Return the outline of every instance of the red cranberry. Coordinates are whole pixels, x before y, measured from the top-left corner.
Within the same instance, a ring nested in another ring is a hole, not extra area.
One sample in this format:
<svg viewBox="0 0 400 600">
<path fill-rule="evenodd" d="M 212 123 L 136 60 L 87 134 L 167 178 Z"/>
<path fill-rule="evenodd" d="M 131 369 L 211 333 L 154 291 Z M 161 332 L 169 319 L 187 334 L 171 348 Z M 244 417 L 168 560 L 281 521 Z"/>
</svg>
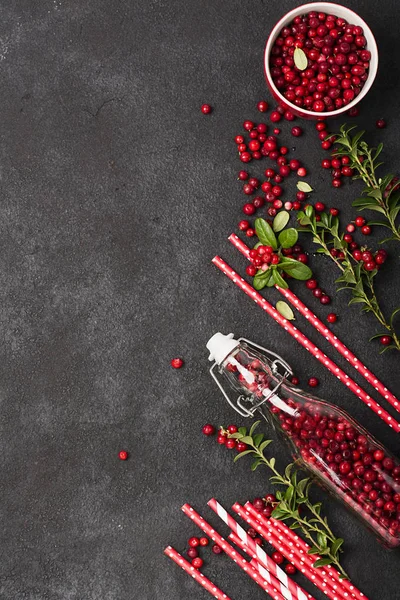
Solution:
<svg viewBox="0 0 400 600">
<path fill-rule="evenodd" d="M 175 358 L 171 360 L 171 366 L 175 369 L 179 369 L 183 366 L 184 362 L 181 358 Z"/>
<path fill-rule="evenodd" d="M 246 231 L 250 226 L 250 225 L 249 221 L 245 220 L 241 220 L 239 223 L 238 227 L 240 231 Z"/>
<path fill-rule="evenodd" d="M 223 551 L 221 547 L 215 544 L 212 547 L 212 552 L 217 555 L 221 554 Z"/>
<path fill-rule="evenodd" d="M 124 461 L 128 459 L 128 452 L 124 450 L 121 450 L 118 455 L 119 459 Z"/>
<path fill-rule="evenodd" d="M 265 101 L 260 101 L 259 103 L 258 101 L 257 107 L 258 111 L 262 112 L 266 112 L 268 109 L 269 104 Z"/>
<path fill-rule="evenodd" d="M 197 558 L 198 556 L 198 550 L 196 548 L 192 547 L 188 549 L 187 554 L 189 557 L 190 558 Z"/>
<path fill-rule="evenodd" d="M 327 317 L 327 321 L 330 323 L 335 323 L 337 320 L 337 315 L 334 313 L 329 313 Z"/>
<path fill-rule="evenodd" d="M 280 121 L 281 119 L 282 118 L 280 113 L 276 110 L 276 111 L 271 112 L 270 117 L 271 122 L 275 123 Z"/>
<path fill-rule="evenodd" d="M 254 214 L 256 210 L 253 204 L 250 203 L 246 203 L 243 207 L 242 209 L 243 213 L 249 216 L 253 215 Z"/>
<path fill-rule="evenodd" d="M 238 179 L 243 181 L 248 179 L 249 177 L 249 175 L 247 171 L 241 170 L 238 175 Z"/>
<path fill-rule="evenodd" d="M 190 547 L 195 548 L 199 546 L 200 542 L 199 538 L 197 537 L 191 537 L 190 539 L 189 537 L 188 543 Z"/>
<path fill-rule="evenodd" d="M 386 121 L 383 119 L 378 119 L 376 122 L 376 127 L 380 129 L 382 129 L 386 127 Z"/>
<path fill-rule="evenodd" d="M 201 106 L 201 110 L 203 114 L 210 114 L 212 111 L 212 107 L 208 104 L 204 104 Z"/>
<path fill-rule="evenodd" d="M 361 228 L 361 232 L 364 234 L 362 235 L 370 235 L 371 233 L 371 227 L 367 225 L 365 225 Z"/>
<path fill-rule="evenodd" d="M 311 377 L 308 381 L 308 385 L 311 387 L 317 387 L 319 384 L 319 380 L 315 377 Z"/>
<path fill-rule="evenodd" d="M 393 339 L 389 336 L 382 336 L 380 339 L 380 343 L 385 346 L 387 346 L 391 344 L 392 340 Z"/>
<path fill-rule="evenodd" d="M 203 566 L 204 562 L 205 561 L 199 557 L 192 559 L 191 563 L 194 568 L 199 569 Z"/>
<path fill-rule="evenodd" d="M 292 128 L 291 132 L 294 137 L 298 137 L 302 135 L 303 133 L 303 131 L 301 127 L 297 126 Z"/>
<path fill-rule="evenodd" d="M 248 152 L 243 151 L 240 155 L 240 160 L 245 163 L 247 163 L 251 161 L 252 157 L 252 155 Z"/>
<path fill-rule="evenodd" d="M 255 509 L 259 511 L 261 511 L 264 507 L 264 502 L 262 498 L 255 498 L 252 503 Z"/>
<path fill-rule="evenodd" d="M 236 448 L 239 453 L 240 453 L 247 450 L 248 448 L 248 446 L 244 443 L 238 440 Z"/>
<path fill-rule="evenodd" d="M 204 435 L 209 436 L 214 435 L 215 431 L 215 427 L 214 426 L 210 424 L 207 424 L 203 426 L 202 431 Z"/>
<path fill-rule="evenodd" d="M 279 565 L 283 563 L 284 561 L 284 557 L 280 552 L 276 551 L 272 553 L 271 557 L 275 563 Z"/>
<path fill-rule="evenodd" d="M 289 563 L 285 566 L 285 572 L 290 575 L 292 575 L 296 574 L 297 570 L 295 566 L 293 564 Z"/>
<path fill-rule="evenodd" d="M 225 442 L 225 446 L 229 449 L 233 449 L 235 448 L 237 444 L 235 439 L 231 438 L 227 438 Z"/>
</svg>

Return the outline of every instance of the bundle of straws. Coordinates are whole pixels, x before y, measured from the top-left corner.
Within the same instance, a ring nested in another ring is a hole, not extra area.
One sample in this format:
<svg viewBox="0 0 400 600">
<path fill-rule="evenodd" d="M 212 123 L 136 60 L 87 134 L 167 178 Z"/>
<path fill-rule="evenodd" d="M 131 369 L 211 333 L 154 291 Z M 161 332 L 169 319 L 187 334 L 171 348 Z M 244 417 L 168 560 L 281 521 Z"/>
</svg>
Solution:
<svg viewBox="0 0 400 600">
<path fill-rule="evenodd" d="M 207 502 L 209 506 L 231 530 L 229 538 L 235 545 L 249 555 L 250 560 L 246 559 L 199 514 L 187 503 L 182 508 L 183 512 L 262 588 L 274 600 L 314 600 L 313 596 L 307 592 L 287 575 L 228 512 L 214 498 Z M 349 580 L 341 579 L 337 570 L 331 566 L 315 568 L 314 563 L 321 557 L 308 554 L 310 547 L 287 526 L 271 517 L 267 518 L 256 510 L 252 503 L 248 502 L 243 506 L 236 502 L 231 509 L 253 528 L 270 544 L 292 563 L 306 577 L 331 600 L 369 600 Z M 165 549 L 165 554 L 207 590 L 211 595 L 220 600 L 231 600 L 228 596 L 170 546 Z"/>
</svg>

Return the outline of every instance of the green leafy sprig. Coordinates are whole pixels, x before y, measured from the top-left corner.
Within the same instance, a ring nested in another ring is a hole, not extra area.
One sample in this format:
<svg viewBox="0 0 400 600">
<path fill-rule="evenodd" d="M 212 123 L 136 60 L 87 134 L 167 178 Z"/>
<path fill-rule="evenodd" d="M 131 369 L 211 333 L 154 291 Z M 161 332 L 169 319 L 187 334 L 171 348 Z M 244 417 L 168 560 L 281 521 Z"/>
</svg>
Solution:
<svg viewBox="0 0 400 600">
<path fill-rule="evenodd" d="M 335 157 L 347 156 L 351 159 L 349 165 L 355 172 L 353 179 L 362 179 L 366 185 L 361 196 L 352 203 L 359 211 L 366 210 L 374 211 L 383 215 L 383 220 L 372 221 L 368 224 L 386 227 L 391 231 L 391 236 L 380 243 L 390 240 L 400 241 L 400 227 L 395 223 L 400 211 L 400 184 L 392 173 L 380 178 L 376 173 L 377 168 L 384 163 L 378 161 L 383 148 L 382 142 L 376 147 L 369 147 L 367 143 L 363 138 L 365 131 L 359 131 L 352 136 L 355 126 L 350 127 L 343 125 L 340 129 L 340 133 L 334 138 L 337 149 L 334 153 Z"/>
<path fill-rule="evenodd" d="M 400 307 L 395 309 L 389 319 L 385 316 L 379 304 L 374 287 L 374 279 L 378 273 L 377 269 L 368 272 L 361 261 L 356 261 L 348 248 L 348 244 L 344 240 L 344 234 L 339 233 L 339 218 L 326 213 L 320 213 L 321 221 L 316 221 L 314 207 L 308 206 L 305 210 L 298 213 L 298 221 L 303 227 L 299 230 L 313 234 L 313 242 L 320 246 L 316 251 L 332 259 L 341 272 L 340 276 L 336 281 L 339 286 L 338 291 L 345 289 L 350 291 L 352 296 L 349 305 L 358 303 L 362 305 L 362 310 L 373 314 L 385 331 L 374 335 L 370 340 L 388 335 L 392 338 L 392 343 L 382 349 L 381 353 L 391 349 L 400 350 L 400 340 L 394 328 L 394 318 L 400 311 Z M 332 247 L 337 250 L 343 258 L 331 254 Z"/>
<path fill-rule="evenodd" d="M 265 220 L 259 217 L 255 221 L 255 230 L 258 237 L 259 241 L 255 246 L 256 249 L 261 245 L 270 246 L 279 257 L 279 264 L 269 264 L 267 270 L 259 269 L 253 279 L 253 285 L 256 290 L 260 290 L 266 287 L 272 287 L 276 284 L 282 288 L 288 288 L 288 285 L 281 273 L 285 273 L 293 278 L 301 280 L 308 280 L 312 275 L 310 268 L 306 265 L 294 259 L 287 257 L 282 254 L 282 249 L 289 248 L 296 244 L 298 237 L 298 231 L 294 228 L 284 229 L 289 220 L 290 216 L 287 211 L 280 211 L 275 218 L 272 226 Z"/>
<path fill-rule="evenodd" d="M 263 453 L 273 440 L 264 439 L 264 434 L 254 432 L 261 421 L 256 421 L 248 431 L 245 427 L 240 427 L 237 433 L 229 434 L 229 436 L 246 444 L 250 448 L 234 456 L 234 462 L 247 455 L 252 456 L 254 460 L 251 465 L 251 470 L 255 471 L 261 464 L 267 467 L 274 473 L 270 478 L 270 482 L 287 489 L 277 491 L 276 495 L 278 502 L 272 513 L 273 518 L 284 521 L 291 521 L 289 526 L 292 530 L 299 529 L 311 543 L 311 547 L 307 554 L 319 554 L 320 558 L 314 562 L 314 567 L 322 567 L 326 565 L 335 565 L 343 579 L 348 577 L 340 562 L 340 555 L 344 541 L 333 534 L 326 517 L 321 516 L 322 503 L 313 504 L 309 497 L 309 493 L 312 482 L 309 477 L 299 479 L 300 468 L 296 468 L 296 463 L 292 463 L 287 466 L 283 475 L 275 468 L 276 461 L 274 457 L 268 458 Z M 304 514 L 304 509 L 308 509 L 308 514 Z"/>
</svg>

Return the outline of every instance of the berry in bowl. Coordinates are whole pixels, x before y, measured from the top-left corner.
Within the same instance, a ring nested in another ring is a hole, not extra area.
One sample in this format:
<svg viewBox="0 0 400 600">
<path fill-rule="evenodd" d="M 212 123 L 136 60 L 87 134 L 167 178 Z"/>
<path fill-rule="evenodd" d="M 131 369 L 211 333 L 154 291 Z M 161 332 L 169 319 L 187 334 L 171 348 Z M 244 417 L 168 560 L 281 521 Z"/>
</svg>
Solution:
<svg viewBox="0 0 400 600">
<path fill-rule="evenodd" d="M 368 25 L 357 14 L 343 6 L 331 3 L 316 2 L 300 6 L 286 14 L 276 25 L 269 36 L 265 49 L 264 64 L 267 83 L 275 99 L 283 106 L 299 116 L 311 119 L 319 119 L 338 115 L 352 108 L 365 96 L 372 85 L 376 75 L 378 64 L 378 53 L 375 39 Z"/>
</svg>

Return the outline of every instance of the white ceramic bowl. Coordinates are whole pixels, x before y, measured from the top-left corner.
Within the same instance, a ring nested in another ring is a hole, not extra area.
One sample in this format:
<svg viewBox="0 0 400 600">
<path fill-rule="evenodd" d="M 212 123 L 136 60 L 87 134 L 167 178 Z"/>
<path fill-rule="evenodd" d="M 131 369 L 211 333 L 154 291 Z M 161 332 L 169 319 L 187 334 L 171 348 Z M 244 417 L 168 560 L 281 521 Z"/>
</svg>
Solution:
<svg viewBox="0 0 400 600">
<path fill-rule="evenodd" d="M 376 76 L 378 65 L 378 51 L 375 39 L 369 27 L 359 15 L 344 6 L 332 3 L 322 2 L 314 2 L 299 6 L 288 13 L 278 21 L 268 38 L 264 55 L 264 66 L 267 83 L 273 95 L 278 102 L 298 116 L 310 119 L 325 119 L 329 117 L 335 117 L 347 111 L 356 105 L 365 97 L 372 85 Z M 280 92 L 275 85 L 271 76 L 269 64 L 271 49 L 282 28 L 289 24 L 296 16 L 303 15 L 312 11 L 322 12 L 346 19 L 350 24 L 361 26 L 364 31 L 364 35 L 367 41 L 367 48 L 371 54 L 370 67 L 369 65 L 368 77 L 359 95 L 350 103 L 335 111 L 317 112 L 310 111 L 297 106 L 288 101 Z"/>
</svg>

